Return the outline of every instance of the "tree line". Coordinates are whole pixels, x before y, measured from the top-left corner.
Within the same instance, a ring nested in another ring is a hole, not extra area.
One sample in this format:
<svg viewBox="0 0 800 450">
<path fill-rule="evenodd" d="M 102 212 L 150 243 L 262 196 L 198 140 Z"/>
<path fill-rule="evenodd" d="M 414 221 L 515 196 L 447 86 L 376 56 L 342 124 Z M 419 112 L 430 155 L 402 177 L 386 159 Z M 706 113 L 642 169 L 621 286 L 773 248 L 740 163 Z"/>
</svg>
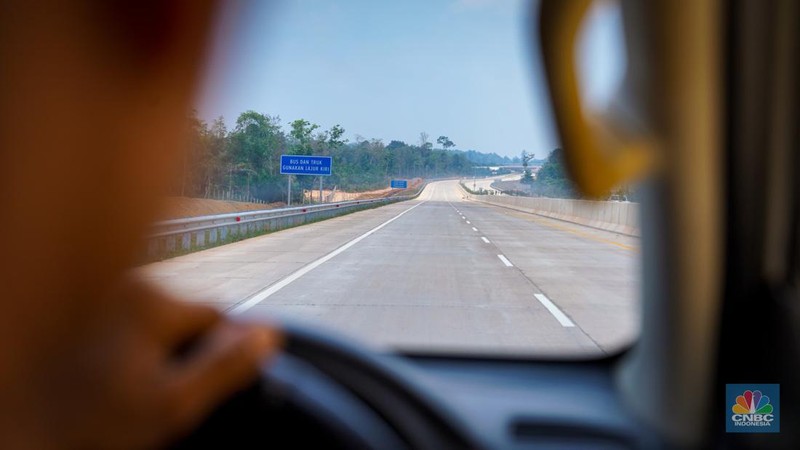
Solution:
<svg viewBox="0 0 800 450">
<path fill-rule="evenodd" d="M 495 166 L 517 164 L 521 163 L 520 157 L 515 157 L 511 158 L 507 156 L 501 156 L 495 153 L 485 153 L 472 150 L 467 150 L 463 152 L 469 161 L 481 166 Z"/>
<path fill-rule="evenodd" d="M 559 148 L 555 148 L 548 156 L 538 171 L 535 178 L 531 176 L 531 172 L 527 167 L 528 161 L 533 159 L 535 155 L 522 152 L 522 158 L 525 169 L 521 182 L 530 186 L 530 193 L 537 196 L 541 196 L 559 198 L 579 198 L 572 182 L 569 178 L 563 164 L 563 150 Z"/>
<path fill-rule="evenodd" d="M 566 170 L 564 163 L 564 153 L 561 148 L 557 148 L 549 153 L 534 177 L 526 167 L 520 182 L 528 185 L 528 191 L 524 194 L 556 198 L 582 198 L 575 187 Z M 609 192 L 608 198 L 639 202 L 642 194 L 636 185 L 622 185 Z M 533 155 L 523 152 L 521 156 L 524 166 L 528 157 L 532 160 Z"/>
<path fill-rule="evenodd" d="M 327 130 L 304 119 L 293 120 L 285 130 L 279 117 L 248 110 L 238 116 L 233 130 L 228 130 L 222 116 L 208 123 L 192 114 L 189 119 L 189 143 L 184 152 L 180 176 L 174 178 L 169 194 L 193 197 L 212 197 L 219 191 L 270 202 L 287 200 L 287 175 L 280 175 L 280 154 L 332 156 L 334 173 L 324 179 L 325 188 L 352 191 L 379 189 L 387 186 L 390 178 L 430 178 L 469 175 L 473 170 L 473 164 L 464 153 L 450 149 L 456 145 L 447 136 L 441 136 L 436 140 L 443 148 L 435 149 L 426 133 L 421 133 L 419 142 L 413 145 L 395 139 L 385 145 L 381 139 L 368 139 L 358 136 L 351 142 L 344 138 L 345 129 L 337 124 Z M 291 193 L 300 198 L 303 189 L 318 188 L 319 178 L 311 176 L 294 176 Z"/>
</svg>

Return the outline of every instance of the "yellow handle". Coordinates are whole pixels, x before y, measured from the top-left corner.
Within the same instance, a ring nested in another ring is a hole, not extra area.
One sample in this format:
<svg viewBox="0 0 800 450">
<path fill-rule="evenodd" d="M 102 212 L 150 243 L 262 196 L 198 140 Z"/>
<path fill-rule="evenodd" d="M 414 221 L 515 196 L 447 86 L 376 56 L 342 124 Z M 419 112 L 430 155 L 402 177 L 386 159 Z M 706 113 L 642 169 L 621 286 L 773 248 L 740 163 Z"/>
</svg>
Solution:
<svg viewBox="0 0 800 450">
<path fill-rule="evenodd" d="M 591 4 L 592 0 L 542 0 L 539 24 L 543 61 L 557 125 L 564 151 L 565 165 L 577 187 L 584 195 L 595 198 L 605 196 L 615 187 L 643 176 L 653 166 L 654 154 L 647 138 L 627 135 L 618 129 L 613 130 L 603 125 L 602 121 L 589 121 L 584 115 L 579 94 L 575 63 L 575 45 L 580 26 Z"/>
</svg>

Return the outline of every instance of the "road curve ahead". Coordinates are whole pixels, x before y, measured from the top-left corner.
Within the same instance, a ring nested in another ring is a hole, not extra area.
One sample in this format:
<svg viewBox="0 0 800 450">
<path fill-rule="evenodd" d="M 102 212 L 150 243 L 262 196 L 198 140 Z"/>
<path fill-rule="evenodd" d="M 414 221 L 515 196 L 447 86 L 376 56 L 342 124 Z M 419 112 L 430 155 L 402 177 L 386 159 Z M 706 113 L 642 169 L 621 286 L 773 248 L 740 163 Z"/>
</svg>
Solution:
<svg viewBox="0 0 800 450">
<path fill-rule="evenodd" d="M 343 332 L 371 345 L 423 352 L 494 353 L 521 353 L 527 355 L 601 355 L 613 353 L 631 342 L 638 334 L 638 239 L 466 200 L 456 180 L 430 183 L 418 199 L 339 217 L 144 266 L 137 272 L 189 301 L 209 303 L 234 315 L 268 314 L 304 320 Z"/>
</svg>

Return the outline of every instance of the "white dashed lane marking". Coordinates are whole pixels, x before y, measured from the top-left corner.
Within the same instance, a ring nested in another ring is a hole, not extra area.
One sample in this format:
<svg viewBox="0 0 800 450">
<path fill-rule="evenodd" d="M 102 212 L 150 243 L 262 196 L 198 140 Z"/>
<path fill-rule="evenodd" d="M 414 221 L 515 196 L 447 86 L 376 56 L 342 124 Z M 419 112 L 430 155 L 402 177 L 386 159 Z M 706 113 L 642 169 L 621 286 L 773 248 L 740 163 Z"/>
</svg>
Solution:
<svg viewBox="0 0 800 450">
<path fill-rule="evenodd" d="M 556 318 L 563 327 L 573 327 L 576 325 L 555 305 L 543 294 L 534 294 L 534 295 L 544 307 L 550 311 L 552 315 Z"/>
<path fill-rule="evenodd" d="M 500 260 L 508 267 L 513 267 L 513 264 L 503 255 L 497 255 Z"/>
</svg>

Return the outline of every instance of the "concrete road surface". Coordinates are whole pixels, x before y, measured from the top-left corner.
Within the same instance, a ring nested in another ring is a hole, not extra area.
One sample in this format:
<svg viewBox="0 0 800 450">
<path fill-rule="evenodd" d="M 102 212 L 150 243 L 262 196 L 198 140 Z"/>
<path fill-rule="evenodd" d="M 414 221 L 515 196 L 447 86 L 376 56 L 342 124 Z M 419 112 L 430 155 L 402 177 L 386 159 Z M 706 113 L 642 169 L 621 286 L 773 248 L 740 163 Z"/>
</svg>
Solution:
<svg viewBox="0 0 800 450">
<path fill-rule="evenodd" d="M 138 272 L 188 301 L 205 302 L 236 315 L 270 314 L 302 320 L 346 333 L 370 345 L 422 352 L 519 353 L 530 355 L 600 355 L 613 353 L 631 342 L 638 333 L 638 292 L 639 266 L 638 239 L 465 200 L 457 181 L 431 182 L 418 199 L 364 211 L 144 266 Z"/>
<path fill-rule="evenodd" d="M 467 178 L 464 180 L 464 184 L 471 189 L 478 191 L 479 189 L 483 189 L 488 192 L 495 194 L 501 194 L 501 192 L 491 186 L 495 181 L 515 181 L 521 178 L 522 174 L 518 173 L 511 173 L 513 174 L 501 175 L 475 179 Z"/>
</svg>

